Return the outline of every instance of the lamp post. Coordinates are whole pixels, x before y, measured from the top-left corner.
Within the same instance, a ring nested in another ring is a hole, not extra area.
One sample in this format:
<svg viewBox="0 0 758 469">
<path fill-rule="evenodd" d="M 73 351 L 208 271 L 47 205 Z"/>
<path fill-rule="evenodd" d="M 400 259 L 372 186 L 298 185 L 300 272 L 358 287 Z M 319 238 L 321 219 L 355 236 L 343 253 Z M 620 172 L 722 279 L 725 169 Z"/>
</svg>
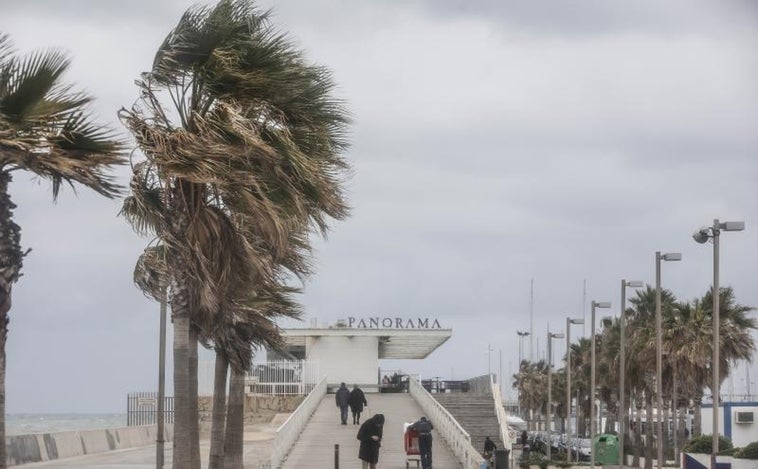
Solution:
<svg viewBox="0 0 758 469">
<path fill-rule="evenodd" d="M 681 253 L 668 253 L 662 254 L 657 250 L 655 267 L 656 273 L 655 312 L 656 357 L 656 421 L 657 443 L 657 463 L 659 468 L 662 468 L 664 464 L 663 448 L 664 444 L 662 419 L 663 413 L 662 386 L 662 336 L 661 291 L 661 261 L 680 261 L 682 257 Z"/>
<path fill-rule="evenodd" d="M 491 353 L 493 350 L 491 344 L 488 344 L 488 379 L 491 380 Z"/>
<path fill-rule="evenodd" d="M 620 323 L 620 355 L 619 378 L 619 404 L 622 414 L 620 423 L 619 440 L 620 465 L 625 465 L 624 441 L 626 430 L 628 427 L 628 408 L 625 404 L 625 327 L 626 318 L 625 315 L 626 291 L 626 287 L 639 288 L 643 286 L 643 281 L 630 281 L 622 279 L 621 282 Z"/>
<path fill-rule="evenodd" d="M 525 337 L 530 335 L 530 332 L 526 331 L 517 331 L 517 335 L 519 336 L 519 355 L 518 372 L 520 376 L 521 370 L 521 366 L 523 358 L 522 359 L 523 351 L 523 341 Z M 518 408 L 519 416 L 523 418 L 520 404 L 521 402 L 519 393 L 518 400 Z"/>
<path fill-rule="evenodd" d="M 713 299 L 712 326 L 713 345 L 712 360 L 712 366 L 713 420 L 711 468 L 716 469 L 716 454 L 719 449 L 719 400 L 720 372 L 719 368 L 720 352 L 720 307 L 719 272 L 719 237 L 721 231 L 744 231 L 744 221 L 736 221 L 720 223 L 718 219 L 714 219 L 711 227 L 701 229 L 693 234 L 695 241 L 702 244 L 712 238 L 713 244 L 713 282 L 712 295 Z"/>
<path fill-rule="evenodd" d="M 571 433 L 571 425 L 570 421 L 571 413 L 571 361 L 570 338 L 570 324 L 584 324 L 584 319 L 581 318 L 573 319 L 567 317 L 566 322 L 566 340 L 567 354 L 566 377 L 566 433 L 570 443 Z M 567 451 L 567 461 L 571 462 L 571 450 Z"/>
<path fill-rule="evenodd" d="M 590 444 L 594 447 L 594 439 L 596 434 L 595 409 L 595 388 L 596 384 L 595 371 L 596 366 L 595 351 L 596 346 L 595 323 L 595 308 L 611 308 L 611 302 L 597 302 L 593 300 L 591 303 L 591 374 L 590 393 L 590 434 L 591 440 Z M 595 465 L 595 451 L 591 451 L 590 468 L 594 469 Z"/>
<path fill-rule="evenodd" d="M 548 410 L 548 415 L 547 430 L 548 436 L 547 453 L 546 455 L 549 462 L 551 459 L 551 454 L 552 440 L 551 429 L 553 417 L 552 406 L 552 387 L 551 383 L 552 355 L 552 339 L 561 339 L 566 336 L 562 333 L 555 333 L 547 332 L 548 376 L 548 400 L 547 404 Z"/>
</svg>

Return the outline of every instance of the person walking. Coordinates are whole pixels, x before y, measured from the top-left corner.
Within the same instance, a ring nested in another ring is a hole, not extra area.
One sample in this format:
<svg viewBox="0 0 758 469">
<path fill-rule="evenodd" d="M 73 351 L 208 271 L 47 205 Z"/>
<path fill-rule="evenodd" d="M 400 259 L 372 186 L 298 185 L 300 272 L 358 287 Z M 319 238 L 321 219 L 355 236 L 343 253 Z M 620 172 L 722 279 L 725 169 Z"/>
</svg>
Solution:
<svg viewBox="0 0 758 469">
<path fill-rule="evenodd" d="M 412 424 L 409 429 L 416 431 L 419 436 L 419 450 L 422 469 L 432 469 L 432 442 L 433 440 L 431 432 L 434 427 L 430 421 L 426 419 L 423 415 L 419 420 Z"/>
<path fill-rule="evenodd" d="M 340 408 L 341 425 L 347 425 L 347 419 L 349 403 L 350 392 L 343 381 L 335 394 L 335 398 L 336 406 Z"/>
<path fill-rule="evenodd" d="M 364 394 L 357 384 L 355 384 L 353 389 L 350 393 L 349 400 L 349 404 L 352 414 L 353 420 L 353 424 L 360 424 L 360 416 L 363 410 L 364 406 L 368 405 Z"/>
<path fill-rule="evenodd" d="M 485 437 L 483 457 L 488 463 L 488 467 L 491 467 L 492 460 L 496 447 L 495 443 L 491 440 L 489 436 Z"/>
<path fill-rule="evenodd" d="M 356 438 L 360 440 L 359 457 L 362 462 L 362 469 L 375 469 L 378 462 L 379 454 L 379 450 L 381 444 L 385 419 L 383 414 L 377 414 L 366 420 L 360 427 Z"/>
</svg>

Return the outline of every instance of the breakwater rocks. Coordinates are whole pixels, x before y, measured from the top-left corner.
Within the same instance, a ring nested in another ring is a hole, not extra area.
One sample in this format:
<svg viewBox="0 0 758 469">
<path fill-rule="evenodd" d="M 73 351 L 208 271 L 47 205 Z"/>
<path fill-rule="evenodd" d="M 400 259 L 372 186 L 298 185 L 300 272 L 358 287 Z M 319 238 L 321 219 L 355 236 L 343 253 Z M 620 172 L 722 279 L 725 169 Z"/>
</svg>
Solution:
<svg viewBox="0 0 758 469">
<path fill-rule="evenodd" d="M 93 430 L 71 431 L 62 432 L 6 436 L 7 464 L 13 466 L 28 463 L 52 460 L 149 445 L 155 444 L 158 428 L 154 425 L 149 425 Z M 165 428 L 165 441 L 173 441 L 173 425 L 168 424 Z"/>
</svg>

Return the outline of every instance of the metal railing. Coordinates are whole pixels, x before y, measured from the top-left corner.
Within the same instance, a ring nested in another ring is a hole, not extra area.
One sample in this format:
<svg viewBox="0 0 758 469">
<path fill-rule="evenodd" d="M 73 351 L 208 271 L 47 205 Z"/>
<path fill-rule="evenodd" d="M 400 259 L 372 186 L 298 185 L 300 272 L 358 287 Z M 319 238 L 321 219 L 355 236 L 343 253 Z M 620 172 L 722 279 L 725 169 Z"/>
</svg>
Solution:
<svg viewBox="0 0 758 469">
<path fill-rule="evenodd" d="M 484 460 L 478 451 L 472 446 L 470 436 L 461 426 L 453 416 L 426 391 L 416 379 L 409 378 L 409 393 L 416 400 L 426 415 L 433 423 L 437 431 L 444 439 L 464 469 L 479 469 Z"/>
<path fill-rule="evenodd" d="M 494 379 L 494 375 L 490 375 L 490 381 L 492 393 L 494 399 L 495 409 L 499 425 L 500 435 L 505 448 L 512 451 L 512 446 L 513 442 L 510 436 L 508 427 L 506 414 L 503 406 L 499 388 L 496 384 Z"/>
<path fill-rule="evenodd" d="M 158 416 L 157 410 L 158 392 L 130 392 L 127 396 L 127 426 L 149 425 L 153 425 L 157 424 Z M 165 396 L 164 399 L 164 423 L 169 424 L 174 424 L 174 397 Z"/>
<path fill-rule="evenodd" d="M 247 373 L 245 381 L 246 392 L 258 394 L 291 395 L 306 395 L 317 385 L 319 376 L 319 363 L 300 360 L 278 360 L 252 364 L 251 371 Z"/>
<path fill-rule="evenodd" d="M 304 428 L 326 394 L 327 389 L 325 376 L 311 391 L 298 407 L 289 417 L 277 430 L 273 443 L 270 468 L 275 469 L 279 469 L 284 459 Z"/>
</svg>

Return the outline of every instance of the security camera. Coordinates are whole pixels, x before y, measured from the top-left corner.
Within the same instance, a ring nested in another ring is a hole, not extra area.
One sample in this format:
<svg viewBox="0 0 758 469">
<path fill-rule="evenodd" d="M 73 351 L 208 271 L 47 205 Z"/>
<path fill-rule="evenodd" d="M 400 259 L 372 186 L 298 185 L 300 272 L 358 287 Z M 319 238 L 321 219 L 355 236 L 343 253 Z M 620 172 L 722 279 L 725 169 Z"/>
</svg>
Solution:
<svg viewBox="0 0 758 469">
<path fill-rule="evenodd" d="M 693 239 L 698 243 L 703 244 L 707 242 L 709 240 L 710 236 L 707 230 L 707 228 L 702 228 L 694 233 L 693 234 Z"/>
</svg>

